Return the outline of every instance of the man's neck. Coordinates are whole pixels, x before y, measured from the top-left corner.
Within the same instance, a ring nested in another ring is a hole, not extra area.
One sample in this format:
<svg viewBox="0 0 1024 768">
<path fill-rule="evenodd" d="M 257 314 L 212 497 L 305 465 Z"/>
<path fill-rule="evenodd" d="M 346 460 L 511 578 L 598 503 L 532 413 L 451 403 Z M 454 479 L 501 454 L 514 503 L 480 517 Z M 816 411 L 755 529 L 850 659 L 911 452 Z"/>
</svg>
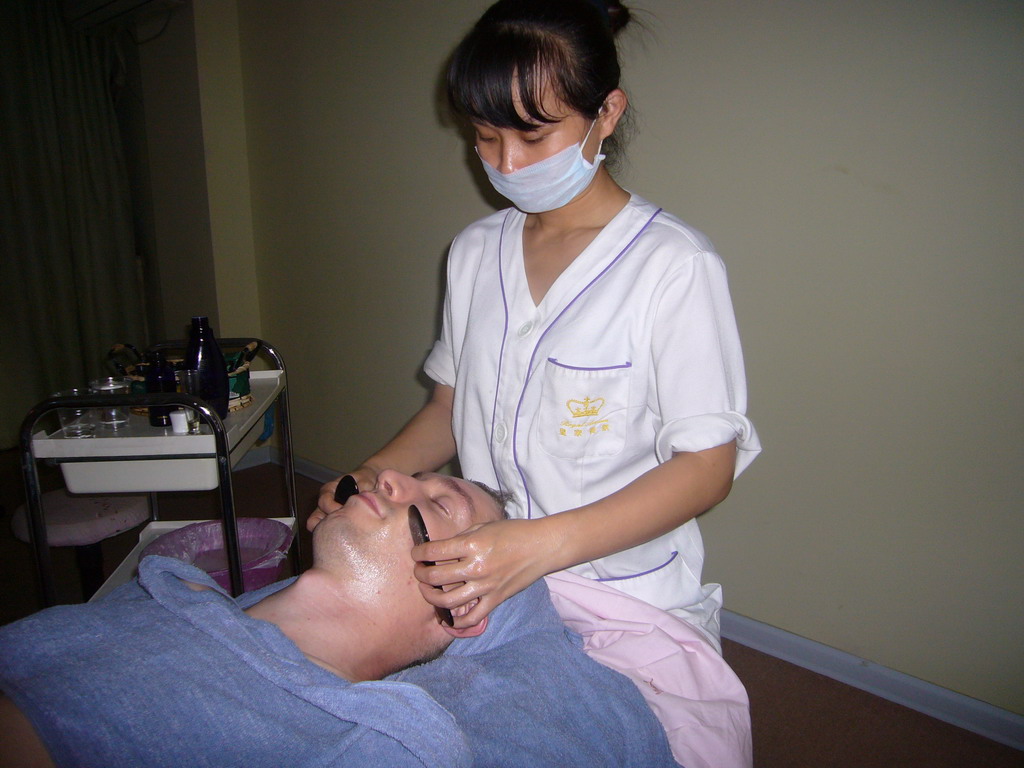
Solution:
<svg viewBox="0 0 1024 768">
<path fill-rule="evenodd" d="M 339 588 L 337 580 L 323 571 L 309 569 L 289 586 L 267 597 L 245 611 L 250 617 L 274 623 L 313 662 L 333 673 L 352 682 L 380 679 L 394 670 L 394 630 L 379 610 L 374 611 Z"/>
</svg>

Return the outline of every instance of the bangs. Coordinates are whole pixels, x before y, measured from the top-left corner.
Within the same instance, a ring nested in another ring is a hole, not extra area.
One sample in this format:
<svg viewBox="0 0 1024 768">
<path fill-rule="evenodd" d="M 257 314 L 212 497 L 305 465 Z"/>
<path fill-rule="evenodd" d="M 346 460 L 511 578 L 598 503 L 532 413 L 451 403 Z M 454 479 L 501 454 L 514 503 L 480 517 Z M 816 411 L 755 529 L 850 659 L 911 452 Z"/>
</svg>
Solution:
<svg viewBox="0 0 1024 768">
<path fill-rule="evenodd" d="M 561 47 L 552 37 L 509 25 L 493 34 L 470 35 L 454 53 L 447 71 L 447 97 L 452 110 L 472 121 L 499 127 L 528 131 L 540 124 L 557 122 L 565 115 L 552 115 L 542 108 L 546 91 L 559 103 L 572 104 L 561 77 L 548 75 L 566 71 L 566 61 Z"/>
</svg>

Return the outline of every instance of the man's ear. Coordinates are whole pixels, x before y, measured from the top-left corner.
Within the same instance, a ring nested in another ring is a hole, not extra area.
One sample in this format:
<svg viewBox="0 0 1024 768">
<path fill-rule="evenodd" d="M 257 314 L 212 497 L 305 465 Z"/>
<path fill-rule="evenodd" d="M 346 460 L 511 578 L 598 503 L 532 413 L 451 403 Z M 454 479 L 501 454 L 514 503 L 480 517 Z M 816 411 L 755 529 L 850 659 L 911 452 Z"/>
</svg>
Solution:
<svg viewBox="0 0 1024 768">
<path fill-rule="evenodd" d="M 464 628 L 457 628 L 449 626 L 443 623 L 440 624 L 443 630 L 453 637 L 458 638 L 466 638 L 479 636 L 486 630 L 489 617 L 486 617 L 478 623 L 472 626 Z"/>
</svg>

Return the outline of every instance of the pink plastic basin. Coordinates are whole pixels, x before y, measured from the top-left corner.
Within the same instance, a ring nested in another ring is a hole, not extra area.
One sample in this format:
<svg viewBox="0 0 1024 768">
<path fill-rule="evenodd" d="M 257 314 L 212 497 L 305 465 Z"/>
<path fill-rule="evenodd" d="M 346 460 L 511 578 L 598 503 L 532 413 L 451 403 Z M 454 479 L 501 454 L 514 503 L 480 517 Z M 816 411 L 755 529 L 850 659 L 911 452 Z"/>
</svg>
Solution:
<svg viewBox="0 0 1024 768">
<path fill-rule="evenodd" d="M 287 567 L 287 553 L 294 536 L 289 526 L 277 520 L 262 518 L 236 518 L 244 591 L 252 591 L 281 579 Z M 227 555 L 224 544 L 222 521 L 210 520 L 184 526 L 162 535 L 154 540 L 143 549 L 140 556 L 161 555 L 175 558 L 192 564 L 207 572 L 224 590 L 230 590 Z"/>
</svg>

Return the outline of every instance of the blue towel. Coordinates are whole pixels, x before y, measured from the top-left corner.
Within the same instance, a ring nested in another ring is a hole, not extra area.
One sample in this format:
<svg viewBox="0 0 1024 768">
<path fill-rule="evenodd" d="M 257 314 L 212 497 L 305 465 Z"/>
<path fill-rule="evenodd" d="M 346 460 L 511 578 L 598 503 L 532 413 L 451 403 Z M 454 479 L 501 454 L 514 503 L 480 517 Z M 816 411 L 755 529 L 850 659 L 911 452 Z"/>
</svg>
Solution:
<svg viewBox="0 0 1024 768">
<path fill-rule="evenodd" d="M 309 661 L 275 625 L 248 617 L 244 609 L 292 580 L 232 599 L 202 571 L 174 559 L 149 556 L 140 565 L 140 577 L 96 603 L 52 608 L 0 628 L 0 687 L 30 719 L 57 764 L 71 766 L 315 766 L 603 766 L 674 766 L 664 733 L 632 682 L 586 657 L 578 637 L 564 628 L 541 581 L 494 611 L 488 629 L 481 637 L 456 640 L 441 658 L 377 682 L 351 684 Z M 206 584 L 210 590 L 190 590 L 183 581 Z"/>
<path fill-rule="evenodd" d="M 118 767 L 244 766 L 248 768 L 290 766 L 441 766 L 470 764 L 470 750 L 453 717 L 419 687 L 397 682 L 349 683 L 308 660 L 274 624 L 249 618 L 242 609 L 253 597 L 235 603 L 203 571 L 164 556 L 143 559 L 139 578 L 94 604 L 55 607 L 0 628 L 0 686 L 30 720 L 58 766 Z M 197 592 L 183 585 L 183 579 L 212 587 Z"/>
<path fill-rule="evenodd" d="M 554 610 L 545 584 L 542 580 L 502 604 L 491 615 L 487 630 L 479 637 L 456 640 L 440 659 L 396 674 L 388 679 L 414 683 L 427 691 L 456 718 L 473 751 L 475 766 L 627 767 L 648 768 L 676 766 L 663 729 L 631 680 L 591 660 L 583 651 L 580 637 L 566 628 Z"/>
</svg>

